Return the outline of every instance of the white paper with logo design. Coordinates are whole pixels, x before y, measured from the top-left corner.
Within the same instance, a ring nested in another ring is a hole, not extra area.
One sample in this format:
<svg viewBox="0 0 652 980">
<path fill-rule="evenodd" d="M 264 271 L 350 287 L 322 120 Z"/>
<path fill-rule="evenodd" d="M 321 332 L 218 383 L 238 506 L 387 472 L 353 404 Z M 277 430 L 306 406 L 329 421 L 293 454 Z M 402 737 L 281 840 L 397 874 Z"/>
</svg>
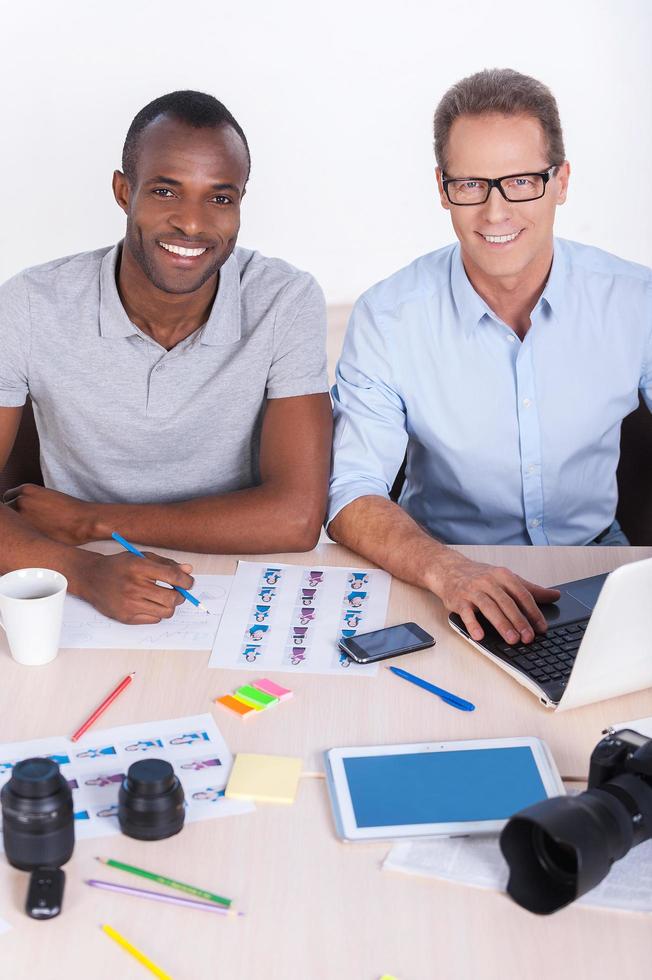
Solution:
<svg viewBox="0 0 652 980">
<path fill-rule="evenodd" d="M 214 643 L 209 666 L 251 670 L 375 676 L 378 665 L 355 665 L 339 650 L 338 640 L 342 637 L 384 628 L 392 577 L 385 572 L 353 565 L 339 567 L 294 565 L 240 561 Z"/>
<path fill-rule="evenodd" d="M 170 761 L 183 786 L 186 800 L 186 822 L 246 813 L 256 808 L 250 803 L 224 799 L 223 794 L 234 759 L 212 716 L 207 714 L 88 731 L 76 744 L 61 736 L 0 745 L 0 787 L 9 781 L 15 762 L 34 756 L 46 756 L 55 759 L 72 790 L 76 840 L 112 835 L 120 832 L 117 816 L 118 791 L 122 780 L 130 764 L 142 758 L 153 757 Z"/>
</svg>

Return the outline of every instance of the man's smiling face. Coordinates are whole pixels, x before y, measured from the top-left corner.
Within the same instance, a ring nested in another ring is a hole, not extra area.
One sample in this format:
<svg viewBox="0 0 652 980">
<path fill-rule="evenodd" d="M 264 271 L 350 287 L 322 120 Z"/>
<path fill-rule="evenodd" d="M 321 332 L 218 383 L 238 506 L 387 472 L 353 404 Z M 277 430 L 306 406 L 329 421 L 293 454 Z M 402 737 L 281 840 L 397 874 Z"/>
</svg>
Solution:
<svg viewBox="0 0 652 980">
<path fill-rule="evenodd" d="M 114 177 L 114 191 L 119 204 L 127 214 L 125 246 L 149 281 L 164 292 L 178 294 L 193 293 L 217 273 L 235 247 L 240 223 L 240 206 L 247 180 L 249 163 L 245 147 L 237 133 L 228 125 L 198 128 L 190 126 L 170 116 L 162 115 L 149 124 L 139 137 L 136 172 L 131 181 L 118 171 Z"/>
<path fill-rule="evenodd" d="M 453 228 L 460 242 L 465 266 L 469 275 L 510 280 L 526 276 L 530 270 L 537 270 L 552 258 L 552 236 L 556 207 L 565 201 L 570 167 L 565 162 L 553 172 L 542 198 L 532 201 L 513 203 L 505 200 L 497 188 L 493 188 L 486 203 L 468 207 L 451 205 L 444 192 L 439 167 L 437 175 L 442 206 L 450 211 Z M 446 177 L 455 178 L 473 177 L 496 178 L 514 174 L 545 172 L 555 161 L 549 159 L 545 134 L 538 120 L 530 116 L 507 116 L 496 113 L 476 116 L 459 116 L 451 126 L 446 153 Z"/>
</svg>

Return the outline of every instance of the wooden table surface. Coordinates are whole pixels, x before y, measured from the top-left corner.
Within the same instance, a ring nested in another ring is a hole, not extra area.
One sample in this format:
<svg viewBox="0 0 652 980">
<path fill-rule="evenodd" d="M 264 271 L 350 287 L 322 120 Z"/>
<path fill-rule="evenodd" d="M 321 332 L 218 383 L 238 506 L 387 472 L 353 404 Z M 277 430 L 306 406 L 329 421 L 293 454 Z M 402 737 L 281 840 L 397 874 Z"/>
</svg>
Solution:
<svg viewBox="0 0 652 980">
<path fill-rule="evenodd" d="M 14 927 L 0 938 L 0 976 L 3 980 L 85 978 L 144 978 L 150 974 L 101 933 L 98 925 L 108 921 L 177 980 L 377 980 L 385 972 L 404 980 L 588 978 L 619 977 L 632 980 L 649 976 L 652 915 L 573 906 L 549 918 L 528 914 L 500 893 L 380 870 L 388 844 L 342 844 L 335 836 L 324 780 L 304 778 L 293 807 L 260 805 L 254 814 L 195 823 L 167 841 L 144 844 L 122 836 L 78 843 L 69 865 L 63 914 L 53 921 L 38 923 L 22 913 L 28 877 L 0 859 L 0 915 Z M 0 637 L 2 695 L 0 742 L 70 733 L 123 674 L 136 669 L 138 682 L 109 708 L 103 727 L 212 712 L 231 750 L 302 756 L 305 770 L 322 769 L 322 752 L 332 746 L 529 735 L 546 739 L 563 776 L 586 776 L 590 752 L 608 723 L 652 715 L 651 690 L 556 715 L 448 629 L 440 601 L 426 593 L 394 580 L 387 624 L 415 620 L 436 636 L 436 648 L 410 655 L 408 668 L 473 701 L 478 709 L 471 714 L 459 712 L 381 670 L 376 678 L 274 674 L 296 691 L 293 700 L 246 723 L 212 703 L 212 699 L 251 679 L 251 672 L 207 668 L 207 652 L 65 650 L 48 666 L 27 669 L 12 662 Z M 235 921 L 89 889 L 82 880 L 98 874 L 94 855 L 105 854 L 234 896 L 247 917 Z M 652 548 L 460 548 L 478 559 L 506 565 L 528 578 L 547 585 L 609 570 L 625 562 L 651 556 Z M 274 560 L 309 565 L 352 564 L 349 551 L 324 543 L 309 555 L 279 555 Z M 196 573 L 232 573 L 234 557 L 190 556 Z"/>
</svg>

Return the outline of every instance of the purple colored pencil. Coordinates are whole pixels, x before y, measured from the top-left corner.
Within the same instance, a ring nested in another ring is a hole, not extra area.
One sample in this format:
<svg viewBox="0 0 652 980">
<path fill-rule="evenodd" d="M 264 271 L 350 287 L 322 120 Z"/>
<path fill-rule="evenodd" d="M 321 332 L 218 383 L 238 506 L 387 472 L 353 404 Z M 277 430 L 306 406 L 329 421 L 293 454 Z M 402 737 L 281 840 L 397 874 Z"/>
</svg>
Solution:
<svg viewBox="0 0 652 980">
<path fill-rule="evenodd" d="M 220 907 L 213 903 L 183 898 L 154 891 L 93 879 L 87 879 L 85 884 L 102 889 L 171 904 L 203 910 L 230 917 L 243 916 L 243 912 Z"/>
</svg>

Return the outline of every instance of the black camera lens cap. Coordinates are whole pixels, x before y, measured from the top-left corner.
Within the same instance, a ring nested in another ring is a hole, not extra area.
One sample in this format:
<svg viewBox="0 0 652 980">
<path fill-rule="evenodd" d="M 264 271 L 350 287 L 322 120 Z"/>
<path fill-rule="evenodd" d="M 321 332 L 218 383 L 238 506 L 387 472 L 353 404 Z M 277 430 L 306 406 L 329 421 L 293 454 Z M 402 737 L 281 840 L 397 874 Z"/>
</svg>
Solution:
<svg viewBox="0 0 652 980">
<path fill-rule="evenodd" d="M 32 799 L 43 798 L 57 793 L 61 785 L 61 778 L 58 766 L 52 759 L 37 757 L 18 762 L 13 768 L 11 780 L 11 789 L 16 795 Z"/>
<path fill-rule="evenodd" d="M 167 761 L 159 759 L 143 759 L 132 764 L 128 770 L 126 783 L 129 791 L 140 796 L 154 796 L 166 793 L 174 786 L 176 779 L 172 765 Z"/>
</svg>

